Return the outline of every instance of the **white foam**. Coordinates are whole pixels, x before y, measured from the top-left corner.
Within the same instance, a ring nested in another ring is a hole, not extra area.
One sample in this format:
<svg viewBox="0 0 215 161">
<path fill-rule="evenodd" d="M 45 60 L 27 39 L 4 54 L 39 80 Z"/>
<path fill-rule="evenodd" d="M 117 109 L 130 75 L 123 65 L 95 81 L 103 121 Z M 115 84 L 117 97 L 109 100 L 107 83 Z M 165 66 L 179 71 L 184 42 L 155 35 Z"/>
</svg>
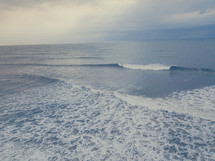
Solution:
<svg viewBox="0 0 215 161">
<path fill-rule="evenodd" d="M 163 70 L 169 70 L 170 68 L 170 66 L 168 66 L 160 64 L 151 64 L 145 65 L 131 64 L 118 64 L 121 66 L 125 68 L 131 69 L 142 70 L 154 70 L 158 71 Z"/>
<path fill-rule="evenodd" d="M 119 97 L 133 105 L 143 106 L 147 107 L 151 109 L 157 110 L 161 109 L 162 110 L 166 110 L 170 112 L 176 112 L 180 113 L 189 114 L 193 116 L 211 120 L 215 121 L 215 86 L 210 86 L 212 87 L 207 87 L 200 89 L 196 89 L 188 91 L 175 92 L 167 97 L 163 98 L 148 98 L 140 96 L 136 96 L 124 95 L 117 93 L 115 94 Z"/>
<path fill-rule="evenodd" d="M 93 90 L 85 87 L 74 86 L 68 83 L 58 82 L 43 87 L 31 89 L 30 90 L 0 98 L 0 117 L 1 121 L 0 128 L 0 160 L 96 160 L 193 160 L 199 160 L 203 157 L 206 161 L 214 158 L 214 151 L 213 139 L 215 128 L 214 122 L 189 115 L 183 115 L 157 110 L 160 104 L 161 110 L 171 100 L 183 99 L 187 94 L 191 97 L 193 93 L 184 93 L 174 94 L 175 97 L 167 98 L 166 103 L 162 103 L 163 100 L 156 100 L 157 104 L 149 101 L 155 101 L 149 99 L 146 104 L 149 108 L 142 106 L 131 105 L 131 100 L 123 101 L 124 98 L 111 92 Z M 208 97 L 207 93 L 214 94 L 214 86 L 212 89 L 208 87 L 204 89 L 205 93 L 200 92 L 202 96 Z M 138 100 L 133 100 L 134 104 L 138 103 Z M 187 96 L 185 101 L 190 103 Z M 151 107 L 155 104 L 156 108 Z M 168 107 L 173 104 L 174 100 Z"/>
</svg>

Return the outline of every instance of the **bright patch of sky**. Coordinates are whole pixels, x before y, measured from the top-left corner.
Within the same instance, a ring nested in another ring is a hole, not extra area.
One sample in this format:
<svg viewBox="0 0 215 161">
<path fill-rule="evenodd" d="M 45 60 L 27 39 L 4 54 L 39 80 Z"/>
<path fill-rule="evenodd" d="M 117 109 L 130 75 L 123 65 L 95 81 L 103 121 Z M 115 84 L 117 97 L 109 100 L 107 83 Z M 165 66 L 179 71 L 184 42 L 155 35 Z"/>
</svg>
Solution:
<svg viewBox="0 0 215 161">
<path fill-rule="evenodd" d="M 68 43 L 75 42 L 98 41 L 105 40 L 111 32 L 124 31 L 134 31 L 155 30 L 185 27 L 195 27 L 215 24 L 215 4 L 214 0 L 155 0 L 20 0 L 0 0 L 0 45 L 15 44 L 19 44 Z"/>
</svg>

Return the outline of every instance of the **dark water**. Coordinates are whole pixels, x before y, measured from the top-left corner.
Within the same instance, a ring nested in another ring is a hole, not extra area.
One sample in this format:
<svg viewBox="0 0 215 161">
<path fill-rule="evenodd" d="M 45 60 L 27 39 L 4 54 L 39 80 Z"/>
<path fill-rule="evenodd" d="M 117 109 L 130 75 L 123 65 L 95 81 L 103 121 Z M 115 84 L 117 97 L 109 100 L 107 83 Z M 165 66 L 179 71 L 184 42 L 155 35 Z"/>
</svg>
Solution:
<svg viewBox="0 0 215 161">
<path fill-rule="evenodd" d="M 183 40 L 179 41 L 115 42 L 57 45 L 0 46 L 0 124 L 0 159 L 11 160 L 133 160 L 214 160 L 215 156 L 215 101 L 215 40 Z"/>
</svg>

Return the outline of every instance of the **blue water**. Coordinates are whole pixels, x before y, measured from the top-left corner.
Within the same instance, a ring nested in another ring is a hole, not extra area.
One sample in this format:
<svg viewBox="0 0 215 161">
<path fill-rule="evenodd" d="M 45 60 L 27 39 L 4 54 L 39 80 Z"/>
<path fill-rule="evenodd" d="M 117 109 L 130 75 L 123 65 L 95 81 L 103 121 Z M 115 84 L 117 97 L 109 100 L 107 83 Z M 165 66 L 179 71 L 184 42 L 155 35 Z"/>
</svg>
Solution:
<svg viewBox="0 0 215 161">
<path fill-rule="evenodd" d="M 133 42 L 108 42 L 77 44 L 53 45 L 0 46 L 0 144 L 0 160 L 211 160 L 215 159 L 215 67 L 215 40 L 182 40 L 178 41 L 155 41 Z"/>
</svg>

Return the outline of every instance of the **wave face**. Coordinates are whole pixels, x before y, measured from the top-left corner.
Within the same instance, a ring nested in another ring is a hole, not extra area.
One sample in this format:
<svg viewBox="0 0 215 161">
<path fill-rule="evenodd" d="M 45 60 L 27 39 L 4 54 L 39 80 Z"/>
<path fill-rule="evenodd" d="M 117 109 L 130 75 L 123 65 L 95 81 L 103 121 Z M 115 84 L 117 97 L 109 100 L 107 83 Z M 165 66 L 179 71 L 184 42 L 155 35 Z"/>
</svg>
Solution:
<svg viewBox="0 0 215 161">
<path fill-rule="evenodd" d="M 207 72 L 211 73 L 215 72 L 215 71 L 211 69 L 199 68 L 194 68 L 182 67 L 176 66 L 172 66 L 168 69 L 171 71 L 188 71 L 203 72 Z"/>
<path fill-rule="evenodd" d="M 199 113 L 199 116 L 187 114 L 186 109 L 181 112 L 175 112 L 173 108 L 181 108 L 180 99 L 178 103 L 174 98 L 163 99 L 156 99 L 153 105 L 153 100 L 148 104 L 141 105 L 129 103 L 130 101 L 111 92 L 99 91 L 84 87 L 75 86 L 71 84 L 63 82 L 57 82 L 43 87 L 35 88 L 0 98 L 0 119 L 1 123 L 0 132 L 0 160 L 93 160 L 97 161 L 102 160 L 214 160 L 214 138 L 215 126 L 214 117 L 205 118 L 203 113 Z M 201 97 L 206 93 L 214 93 L 215 88 L 213 87 L 197 91 L 193 91 L 182 93 L 178 96 L 190 106 L 195 105 L 197 107 L 204 108 L 204 99 L 196 100 L 196 95 L 192 95 L 193 92 L 202 93 Z M 172 112 L 164 108 L 167 105 L 172 108 Z M 159 109 L 154 108 L 157 102 Z M 189 104 L 191 99 L 193 104 Z"/>
</svg>

